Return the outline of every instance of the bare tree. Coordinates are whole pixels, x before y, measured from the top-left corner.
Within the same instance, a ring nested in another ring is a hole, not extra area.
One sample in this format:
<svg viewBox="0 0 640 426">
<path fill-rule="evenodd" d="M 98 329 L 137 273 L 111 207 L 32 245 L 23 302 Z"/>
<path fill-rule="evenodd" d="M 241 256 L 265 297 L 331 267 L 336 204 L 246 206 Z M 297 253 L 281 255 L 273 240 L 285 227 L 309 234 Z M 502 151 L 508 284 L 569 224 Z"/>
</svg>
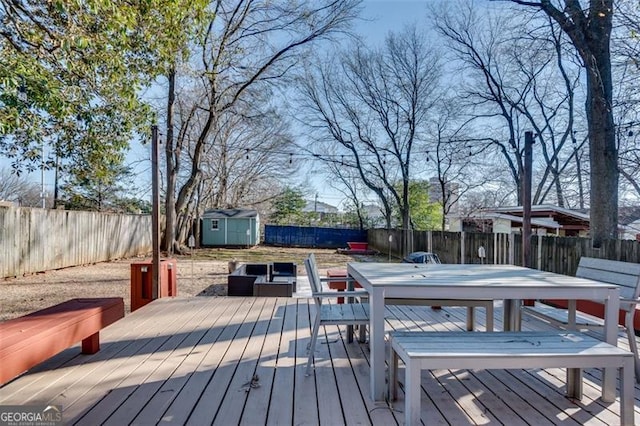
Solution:
<svg viewBox="0 0 640 426">
<path fill-rule="evenodd" d="M 261 202 L 268 196 L 269 192 L 265 194 L 259 186 L 261 181 L 277 182 L 296 172 L 299 163 L 293 161 L 295 147 L 285 121 L 278 111 L 270 107 L 264 113 L 253 104 L 250 110 L 240 110 L 236 107 L 223 113 L 217 124 L 222 127 L 216 134 L 216 141 L 208 148 L 203 166 L 204 177 L 211 177 L 213 186 L 209 188 L 212 192 L 211 207 L 222 208 L 229 208 L 243 205 L 248 206 Z"/>
<path fill-rule="evenodd" d="M 453 99 L 445 99 L 439 105 L 434 122 L 434 139 L 429 145 L 429 149 L 426 154 L 426 159 L 430 166 L 426 168 L 433 173 L 431 184 L 436 186 L 435 190 L 441 203 L 442 212 L 441 231 L 445 230 L 447 216 L 452 213 L 459 213 L 459 203 L 461 199 L 467 192 L 472 191 L 490 182 L 495 173 L 489 172 L 485 160 L 482 156 L 483 152 L 490 149 L 490 145 L 479 145 L 480 140 L 470 138 L 465 132 L 465 127 L 469 122 L 461 121 L 459 112 L 461 105 Z"/>
<path fill-rule="evenodd" d="M 618 148 L 618 158 L 621 178 L 620 183 L 620 197 L 626 196 L 632 200 L 640 196 L 640 146 L 638 140 L 638 133 L 640 133 L 640 40 L 637 36 L 640 31 L 640 7 L 635 2 L 615 2 L 614 26 L 612 37 L 612 69 L 614 77 L 614 106 L 616 125 L 616 137 Z"/>
<path fill-rule="evenodd" d="M 202 178 L 202 163 L 209 145 L 220 139 L 218 134 L 223 128 L 218 124 L 226 111 L 232 109 L 236 104 L 244 102 L 248 89 L 275 83 L 294 67 L 304 47 L 345 29 L 346 24 L 355 16 L 360 0 L 326 0 L 319 2 L 300 2 L 256 0 L 218 0 L 213 3 L 212 19 L 208 22 L 194 46 L 192 63 L 196 68 L 193 72 L 198 78 L 199 92 L 205 94 L 198 98 L 198 109 L 193 109 L 181 120 L 190 121 L 192 125 L 176 138 L 175 145 L 166 150 L 175 169 L 167 172 L 168 177 L 180 172 L 181 156 L 189 142 L 190 161 L 185 165 L 188 169 L 186 176 L 178 188 L 177 180 L 167 179 L 167 194 L 176 194 L 175 204 L 166 204 L 167 223 L 173 223 L 173 216 L 186 218 L 190 215 L 189 210 Z M 177 248 L 176 229 L 167 229 L 169 246 Z M 187 222 L 178 220 L 176 228 Z"/>
<path fill-rule="evenodd" d="M 360 179 L 357 170 L 344 166 L 344 161 L 326 161 L 322 162 L 327 166 L 329 179 L 328 184 L 335 189 L 345 195 L 357 218 L 360 230 L 365 228 L 366 214 L 363 209 L 364 193 L 362 181 Z"/>
<path fill-rule="evenodd" d="M 450 53 L 459 65 L 459 71 L 464 76 L 458 90 L 460 98 L 466 105 L 465 109 L 471 121 L 482 122 L 482 133 L 492 135 L 487 140 L 479 137 L 481 145 L 490 145 L 494 154 L 501 157 L 515 187 L 517 202 L 520 203 L 523 150 L 520 138 L 520 117 L 516 105 L 520 97 L 518 93 L 508 92 L 513 85 L 506 80 L 515 73 L 512 62 L 506 59 L 503 37 L 511 39 L 506 35 L 511 32 L 506 20 L 490 19 L 483 15 L 478 15 L 472 5 L 464 3 L 454 10 L 449 8 L 433 9 L 431 16 L 435 27 L 448 43 Z M 468 144 L 476 146 L 472 141 Z"/>
<path fill-rule="evenodd" d="M 604 239 L 617 238 L 618 208 L 618 189 L 619 173 L 613 110 L 613 89 L 610 44 L 614 9 L 614 0 L 590 0 L 588 8 L 583 8 L 580 0 L 562 0 L 562 7 L 556 7 L 551 0 L 532 1 L 522 0 L 510 0 L 518 4 L 537 8 L 553 19 L 569 37 L 582 60 L 586 72 L 587 90 L 585 108 L 588 121 L 590 157 L 590 233 L 594 247 L 600 247 Z"/>
<path fill-rule="evenodd" d="M 37 183 L 29 182 L 27 178 L 19 175 L 6 168 L 0 168 L 0 201 L 9 201 L 25 207 L 39 207 L 42 205 L 41 190 Z"/>
<path fill-rule="evenodd" d="M 319 65 L 314 72 L 309 72 L 302 81 L 303 103 L 301 121 L 309 126 L 315 141 L 314 152 L 320 158 L 335 162 L 336 155 L 340 155 L 342 165 L 357 170 L 364 185 L 382 201 L 389 228 L 394 205 L 400 213 L 404 233 L 403 250 L 411 251 L 410 229 L 409 186 L 412 170 L 412 156 L 422 142 L 429 111 L 437 97 L 438 80 L 440 76 L 439 54 L 415 28 L 407 28 L 401 34 L 389 34 L 383 48 L 375 50 L 358 45 L 340 54 L 336 60 Z M 326 152 L 335 153 L 332 157 L 326 157 Z"/>
<path fill-rule="evenodd" d="M 476 141 L 468 143 L 470 150 L 484 154 L 499 154 L 507 168 L 516 189 L 517 201 L 521 205 L 523 162 L 523 129 L 533 128 L 537 136 L 538 172 L 533 203 L 543 203 L 553 188 L 557 203 L 562 206 L 564 201 L 561 173 L 570 162 L 572 152 L 568 146 L 572 139 L 574 124 L 574 93 L 579 81 L 579 69 L 571 59 L 566 59 L 566 43 L 549 22 L 529 21 L 525 17 L 517 22 L 504 15 L 478 14 L 471 4 L 462 9 L 434 11 L 434 22 L 439 31 L 448 40 L 468 82 L 463 85 L 462 102 L 466 103 L 470 122 L 484 123 L 482 130 L 486 135 L 488 124 L 493 137 L 476 136 Z"/>
</svg>

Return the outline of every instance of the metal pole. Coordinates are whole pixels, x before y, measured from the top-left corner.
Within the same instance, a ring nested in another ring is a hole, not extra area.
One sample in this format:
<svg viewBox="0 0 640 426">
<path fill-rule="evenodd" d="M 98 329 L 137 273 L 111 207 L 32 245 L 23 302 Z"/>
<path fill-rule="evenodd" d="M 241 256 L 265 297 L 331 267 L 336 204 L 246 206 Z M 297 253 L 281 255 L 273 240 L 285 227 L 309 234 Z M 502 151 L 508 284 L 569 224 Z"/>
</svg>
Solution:
<svg viewBox="0 0 640 426">
<path fill-rule="evenodd" d="M 532 156 L 533 134 L 531 131 L 525 132 L 524 161 L 524 171 L 522 179 L 523 223 L 523 229 L 522 238 L 523 236 L 522 265 L 525 267 L 531 267 L 531 198 L 532 162 Z"/>
<path fill-rule="evenodd" d="M 153 125 L 151 129 L 152 131 L 152 153 L 151 157 L 152 171 L 152 299 L 154 300 L 158 298 L 160 294 L 159 288 L 160 278 L 160 248 L 159 244 L 160 240 L 159 211 L 160 198 L 159 197 L 159 176 L 158 131 L 157 125 Z"/>
<path fill-rule="evenodd" d="M 42 155 L 41 162 L 41 207 L 44 209 L 46 206 L 46 202 L 45 179 L 45 143 L 43 138 L 41 145 L 41 157 Z"/>
</svg>

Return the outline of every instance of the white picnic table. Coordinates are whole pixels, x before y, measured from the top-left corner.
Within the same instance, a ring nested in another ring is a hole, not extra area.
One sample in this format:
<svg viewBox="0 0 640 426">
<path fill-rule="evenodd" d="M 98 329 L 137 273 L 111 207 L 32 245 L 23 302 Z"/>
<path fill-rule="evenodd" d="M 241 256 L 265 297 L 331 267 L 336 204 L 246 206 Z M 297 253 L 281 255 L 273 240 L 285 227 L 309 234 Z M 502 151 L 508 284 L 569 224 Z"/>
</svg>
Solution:
<svg viewBox="0 0 640 426">
<path fill-rule="evenodd" d="M 559 299 L 576 300 L 580 299 L 601 300 L 605 306 L 605 325 L 604 342 L 617 346 L 617 328 L 619 304 L 619 289 L 616 285 L 510 265 L 411 264 L 405 263 L 348 263 L 347 272 L 369 293 L 370 313 L 370 386 L 371 396 L 374 401 L 384 401 L 386 395 L 385 380 L 385 337 L 384 322 L 385 298 L 446 299 L 482 299 L 505 300 L 505 331 L 518 328 L 520 312 L 519 307 L 521 299 Z M 607 368 L 604 372 L 602 399 L 608 402 L 616 398 L 616 370 Z"/>
</svg>

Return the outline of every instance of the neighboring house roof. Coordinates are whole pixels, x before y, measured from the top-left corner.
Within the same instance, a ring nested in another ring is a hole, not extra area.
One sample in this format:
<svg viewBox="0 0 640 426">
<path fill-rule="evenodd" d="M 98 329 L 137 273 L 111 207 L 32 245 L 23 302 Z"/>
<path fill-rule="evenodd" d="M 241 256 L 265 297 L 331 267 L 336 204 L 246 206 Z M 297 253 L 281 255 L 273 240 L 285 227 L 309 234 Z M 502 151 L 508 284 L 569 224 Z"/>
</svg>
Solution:
<svg viewBox="0 0 640 426">
<path fill-rule="evenodd" d="M 474 216 L 475 218 L 488 219 L 502 219 L 509 220 L 514 223 L 522 223 L 523 219 L 521 216 L 516 216 L 507 214 L 495 213 L 487 212 L 489 213 Z M 535 226 L 547 228 L 558 229 L 563 227 L 557 222 L 550 218 L 533 218 L 532 216 L 531 223 L 534 227 Z"/>
<path fill-rule="evenodd" d="M 332 213 L 337 213 L 339 212 L 338 208 L 329 204 L 320 201 L 310 200 L 306 200 L 306 203 L 302 211 L 305 212 Z"/>
<path fill-rule="evenodd" d="M 589 214 L 581 211 L 573 210 L 551 205 L 535 205 L 531 207 L 531 222 L 533 227 L 542 227 L 550 229 L 563 229 L 569 231 L 588 231 L 590 227 L 590 218 Z M 486 209 L 466 217 L 471 219 L 489 220 L 500 219 L 512 220 L 512 225 L 521 224 L 523 220 L 523 206 L 511 206 Z M 633 234 L 635 228 L 620 224 L 619 229 L 621 233 Z M 465 217 L 460 217 L 461 219 L 465 219 Z"/>
<path fill-rule="evenodd" d="M 384 217 L 383 211 L 381 207 L 379 205 L 373 204 L 364 204 L 361 208 L 367 215 L 370 218 L 380 218 Z"/>
<path fill-rule="evenodd" d="M 532 225 L 534 220 L 544 220 L 550 224 L 552 223 L 558 225 L 551 227 L 575 230 L 589 230 L 589 215 L 581 212 L 552 205 L 532 205 L 531 210 Z M 502 207 L 487 209 L 483 211 L 485 215 L 489 213 L 499 213 L 512 215 L 519 218 L 518 222 L 522 222 L 523 210 L 523 206 L 513 206 L 511 207 Z M 550 226 L 545 224 L 540 226 L 550 227 Z"/>
<path fill-rule="evenodd" d="M 212 209 L 204 212 L 202 218 L 214 219 L 233 218 L 253 218 L 258 216 L 258 212 L 256 210 L 248 209 Z"/>
</svg>

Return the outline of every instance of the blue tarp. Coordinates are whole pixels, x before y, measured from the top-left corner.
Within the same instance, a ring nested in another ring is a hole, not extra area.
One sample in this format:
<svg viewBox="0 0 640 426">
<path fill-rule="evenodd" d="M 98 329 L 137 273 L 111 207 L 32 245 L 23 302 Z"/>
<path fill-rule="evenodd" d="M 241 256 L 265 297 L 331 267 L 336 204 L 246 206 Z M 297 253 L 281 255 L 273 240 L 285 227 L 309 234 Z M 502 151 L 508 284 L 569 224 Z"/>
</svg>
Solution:
<svg viewBox="0 0 640 426">
<path fill-rule="evenodd" d="M 264 243 L 270 245 L 301 247 L 330 248 L 347 248 L 347 242 L 367 242 L 367 230 L 335 228 L 289 226 L 265 225 Z"/>
</svg>

